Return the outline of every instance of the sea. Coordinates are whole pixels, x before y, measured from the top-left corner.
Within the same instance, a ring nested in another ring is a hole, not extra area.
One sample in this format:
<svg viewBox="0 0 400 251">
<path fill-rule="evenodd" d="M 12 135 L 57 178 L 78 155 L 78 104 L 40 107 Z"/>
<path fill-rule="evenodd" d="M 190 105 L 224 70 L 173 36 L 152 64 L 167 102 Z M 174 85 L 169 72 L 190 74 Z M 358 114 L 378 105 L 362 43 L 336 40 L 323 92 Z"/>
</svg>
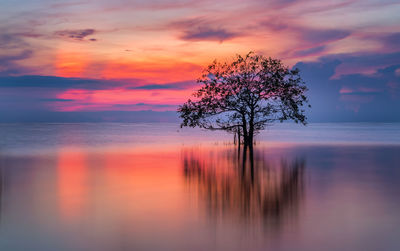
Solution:
<svg viewBox="0 0 400 251">
<path fill-rule="evenodd" d="M 257 135 L 252 151 L 234 143 L 234 135 L 219 131 L 208 131 L 196 128 L 182 128 L 176 123 L 68 123 L 64 124 L 27 123 L 23 124 L 0 124 L 0 250 L 244 250 L 400 250 L 400 123 L 311 123 L 305 126 L 296 124 L 284 123 L 271 125 Z"/>
</svg>

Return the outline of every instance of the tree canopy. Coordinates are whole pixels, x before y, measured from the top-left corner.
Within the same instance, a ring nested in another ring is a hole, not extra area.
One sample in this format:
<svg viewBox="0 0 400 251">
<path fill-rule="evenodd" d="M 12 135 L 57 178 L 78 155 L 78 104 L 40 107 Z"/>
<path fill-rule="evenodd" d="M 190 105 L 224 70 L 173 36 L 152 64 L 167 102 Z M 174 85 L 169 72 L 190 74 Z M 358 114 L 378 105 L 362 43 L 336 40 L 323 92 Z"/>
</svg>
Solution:
<svg viewBox="0 0 400 251">
<path fill-rule="evenodd" d="M 300 77 L 298 69 L 290 69 L 279 60 L 267 57 L 251 52 L 244 56 L 237 55 L 231 63 L 222 63 L 215 61 L 204 70 L 201 77 L 196 81 L 202 86 L 193 94 L 194 100 L 190 99 L 178 108 L 178 112 L 183 121 L 181 126 L 198 127 L 213 130 L 224 130 L 230 132 L 237 133 L 239 137 L 243 137 L 245 145 L 253 145 L 253 136 L 265 128 L 268 124 L 279 121 L 292 120 L 297 123 L 306 124 L 305 107 L 309 101 L 305 94 L 307 90 L 304 82 Z"/>
</svg>

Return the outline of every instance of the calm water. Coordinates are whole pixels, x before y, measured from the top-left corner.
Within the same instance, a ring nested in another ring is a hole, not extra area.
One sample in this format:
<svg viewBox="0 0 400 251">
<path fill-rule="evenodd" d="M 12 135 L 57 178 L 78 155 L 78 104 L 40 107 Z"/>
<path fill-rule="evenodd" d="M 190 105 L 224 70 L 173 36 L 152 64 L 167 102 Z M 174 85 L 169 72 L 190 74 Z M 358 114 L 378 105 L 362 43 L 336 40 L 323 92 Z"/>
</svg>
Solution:
<svg viewBox="0 0 400 251">
<path fill-rule="evenodd" d="M 243 155 L 231 142 L 233 136 L 190 129 L 180 129 L 176 124 L 0 124 L 0 250 L 395 250 L 400 250 L 400 124 L 312 124 L 306 127 L 286 124 L 277 125 L 258 136 L 253 154 Z"/>
</svg>

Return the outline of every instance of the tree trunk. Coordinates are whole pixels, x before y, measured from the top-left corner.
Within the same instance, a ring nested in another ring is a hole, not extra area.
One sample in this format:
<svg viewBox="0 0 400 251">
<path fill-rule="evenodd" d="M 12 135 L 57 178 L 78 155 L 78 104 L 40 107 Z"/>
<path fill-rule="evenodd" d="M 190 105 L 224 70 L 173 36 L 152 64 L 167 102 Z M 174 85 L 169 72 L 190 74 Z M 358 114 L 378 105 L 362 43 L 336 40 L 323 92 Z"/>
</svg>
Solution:
<svg viewBox="0 0 400 251">
<path fill-rule="evenodd" d="M 254 128 L 254 110 L 252 107 L 250 117 L 249 126 L 248 139 L 249 137 L 248 143 L 251 148 L 252 148 L 253 144 Z"/>
<path fill-rule="evenodd" d="M 244 145 L 251 146 L 253 145 L 254 132 L 252 129 L 247 132 L 244 131 Z"/>
<path fill-rule="evenodd" d="M 238 126 L 237 129 L 237 135 L 238 149 L 239 153 L 240 151 L 241 137 L 240 133 L 241 135 L 240 126 Z"/>
<path fill-rule="evenodd" d="M 248 138 L 248 145 L 252 147 L 253 145 L 253 133 L 249 133 Z"/>
<path fill-rule="evenodd" d="M 241 141 L 241 133 L 240 128 L 238 125 L 237 132 L 237 138 L 239 145 Z"/>
<path fill-rule="evenodd" d="M 245 114 L 242 114 L 242 129 L 244 140 L 244 145 L 246 145 L 247 141 L 247 123 L 246 119 Z"/>
<path fill-rule="evenodd" d="M 243 136 L 245 137 L 244 138 L 243 143 L 245 147 L 246 145 L 246 148 L 249 144 L 249 138 L 247 134 Z"/>
</svg>

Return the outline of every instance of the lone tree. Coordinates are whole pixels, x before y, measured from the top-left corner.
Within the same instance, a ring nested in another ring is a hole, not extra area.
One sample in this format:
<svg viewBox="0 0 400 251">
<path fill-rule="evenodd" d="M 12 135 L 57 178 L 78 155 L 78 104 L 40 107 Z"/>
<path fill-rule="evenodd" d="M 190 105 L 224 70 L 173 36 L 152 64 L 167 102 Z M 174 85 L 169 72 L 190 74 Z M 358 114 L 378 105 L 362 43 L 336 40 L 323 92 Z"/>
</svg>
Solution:
<svg viewBox="0 0 400 251">
<path fill-rule="evenodd" d="M 278 121 L 292 120 L 297 123 L 307 124 L 304 107 L 309 102 L 305 94 L 307 90 L 304 82 L 299 75 L 299 69 L 290 69 L 279 60 L 255 54 L 251 52 L 243 57 L 238 54 L 232 63 L 222 63 L 215 61 L 204 70 L 202 76 L 196 81 L 203 86 L 193 94 L 195 100 L 190 99 L 178 108 L 178 112 L 183 121 L 181 126 L 197 127 L 213 130 L 223 130 L 237 134 L 240 143 L 240 138 L 243 137 L 243 144 L 252 147 L 254 135 L 264 129 L 268 124 Z"/>
</svg>

